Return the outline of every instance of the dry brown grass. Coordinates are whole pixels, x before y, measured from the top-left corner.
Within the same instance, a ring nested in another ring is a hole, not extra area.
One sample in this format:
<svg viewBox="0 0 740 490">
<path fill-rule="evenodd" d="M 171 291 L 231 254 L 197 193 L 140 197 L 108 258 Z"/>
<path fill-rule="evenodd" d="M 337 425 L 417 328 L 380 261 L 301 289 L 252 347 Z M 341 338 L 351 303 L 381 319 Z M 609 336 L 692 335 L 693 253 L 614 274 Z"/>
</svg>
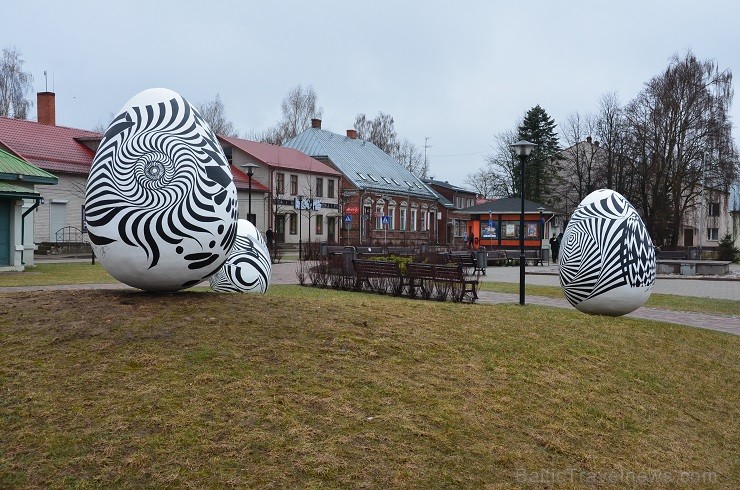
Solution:
<svg viewBox="0 0 740 490">
<path fill-rule="evenodd" d="M 272 288 L 267 296 L 202 293 L 150 294 L 128 291 L 0 294 L 0 487 L 145 487 L 415 487 L 419 488 L 548 486 L 535 481 L 522 485 L 522 474 L 546 470 L 590 472 L 713 472 L 718 487 L 733 488 L 740 484 L 738 390 L 740 379 L 740 338 L 728 334 L 624 318 L 588 317 L 570 310 L 508 305 L 462 305 L 286 286 Z M 571 478 L 560 474 L 556 488 L 589 487 L 586 472 Z M 658 486 L 674 488 L 676 482 L 663 481 Z"/>
</svg>

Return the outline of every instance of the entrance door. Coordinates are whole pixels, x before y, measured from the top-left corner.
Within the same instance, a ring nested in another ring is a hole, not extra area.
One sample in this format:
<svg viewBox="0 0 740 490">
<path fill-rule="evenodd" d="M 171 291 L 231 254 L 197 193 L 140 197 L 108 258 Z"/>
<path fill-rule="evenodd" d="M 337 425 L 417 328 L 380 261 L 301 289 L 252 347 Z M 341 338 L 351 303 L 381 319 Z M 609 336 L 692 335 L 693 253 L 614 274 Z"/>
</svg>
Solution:
<svg viewBox="0 0 740 490">
<path fill-rule="evenodd" d="M 274 238 L 276 242 L 281 243 L 285 242 L 285 214 L 279 214 L 275 216 L 275 223 Z"/>
<path fill-rule="evenodd" d="M 50 206 L 50 236 L 49 241 L 53 242 L 57 242 L 56 233 L 66 226 L 66 203 L 52 203 Z"/>
<path fill-rule="evenodd" d="M 685 230 L 684 228 L 684 245 L 685 247 L 689 247 L 693 246 L 694 230 L 690 228 L 686 228 Z"/>
<path fill-rule="evenodd" d="M 0 265 L 10 265 L 10 210 L 11 208 L 9 200 L 0 200 Z"/>
<path fill-rule="evenodd" d="M 331 244 L 336 243 L 336 217 L 327 217 L 327 228 L 328 242 Z"/>
</svg>

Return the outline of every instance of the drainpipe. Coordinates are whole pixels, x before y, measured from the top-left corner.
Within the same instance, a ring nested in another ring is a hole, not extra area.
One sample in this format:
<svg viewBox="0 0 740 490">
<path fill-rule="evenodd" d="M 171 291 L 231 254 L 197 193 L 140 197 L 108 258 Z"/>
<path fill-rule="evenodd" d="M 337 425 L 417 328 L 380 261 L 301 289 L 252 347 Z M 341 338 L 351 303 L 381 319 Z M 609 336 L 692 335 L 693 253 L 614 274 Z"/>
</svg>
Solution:
<svg viewBox="0 0 740 490">
<path fill-rule="evenodd" d="M 40 206 L 41 201 L 41 197 L 37 197 L 39 198 L 35 198 L 35 203 L 32 207 L 22 214 L 21 227 L 21 243 L 22 247 L 21 254 L 21 265 L 25 265 L 24 257 L 25 249 L 25 243 L 24 245 L 25 237 L 25 217 Z"/>
</svg>

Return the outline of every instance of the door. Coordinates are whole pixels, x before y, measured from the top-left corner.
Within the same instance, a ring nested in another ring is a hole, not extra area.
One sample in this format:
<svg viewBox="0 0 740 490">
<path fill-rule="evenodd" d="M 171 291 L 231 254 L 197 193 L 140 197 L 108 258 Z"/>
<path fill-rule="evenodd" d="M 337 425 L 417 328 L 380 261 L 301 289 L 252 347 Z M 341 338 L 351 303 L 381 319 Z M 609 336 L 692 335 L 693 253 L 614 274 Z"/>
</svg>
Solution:
<svg viewBox="0 0 740 490">
<path fill-rule="evenodd" d="M 275 223 L 274 238 L 277 243 L 285 243 L 285 214 L 279 214 L 275 216 Z"/>
<path fill-rule="evenodd" d="M 693 246 L 694 230 L 690 228 L 686 228 L 685 230 L 684 228 L 684 245 L 685 247 L 689 247 Z"/>
<path fill-rule="evenodd" d="M 50 236 L 49 241 L 54 242 L 58 241 L 56 235 L 56 233 L 66 226 L 66 203 L 52 203 L 50 206 Z M 60 235 L 59 240 L 63 239 Z"/>
<path fill-rule="evenodd" d="M 327 217 L 327 227 L 328 243 L 332 244 L 336 243 L 336 217 Z"/>
<path fill-rule="evenodd" d="M 11 208 L 9 200 L 0 200 L 0 265 L 10 265 L 10 210 Z"/>
</svg>

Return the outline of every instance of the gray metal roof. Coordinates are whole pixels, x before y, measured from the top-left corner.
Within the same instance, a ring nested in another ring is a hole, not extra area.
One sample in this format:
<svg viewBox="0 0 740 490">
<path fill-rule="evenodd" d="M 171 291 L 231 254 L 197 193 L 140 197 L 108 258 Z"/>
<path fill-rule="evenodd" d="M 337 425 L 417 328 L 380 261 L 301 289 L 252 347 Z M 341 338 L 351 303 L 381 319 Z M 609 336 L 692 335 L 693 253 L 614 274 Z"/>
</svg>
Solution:
<svg viewBox="0 0 740 490">
<path fill-rule="evenodd" d="M 360 189 L 397 194 L 408 194 L 419 197 L 436 200 L 437 196 L 417 177 L 392 157 L 370 142 L 341 135 L 317 128 L 310 128 L 283 144 L 283 146 L 296 149 L 315 158 L 327 157 L 352 184 Z"/>
</svg>

